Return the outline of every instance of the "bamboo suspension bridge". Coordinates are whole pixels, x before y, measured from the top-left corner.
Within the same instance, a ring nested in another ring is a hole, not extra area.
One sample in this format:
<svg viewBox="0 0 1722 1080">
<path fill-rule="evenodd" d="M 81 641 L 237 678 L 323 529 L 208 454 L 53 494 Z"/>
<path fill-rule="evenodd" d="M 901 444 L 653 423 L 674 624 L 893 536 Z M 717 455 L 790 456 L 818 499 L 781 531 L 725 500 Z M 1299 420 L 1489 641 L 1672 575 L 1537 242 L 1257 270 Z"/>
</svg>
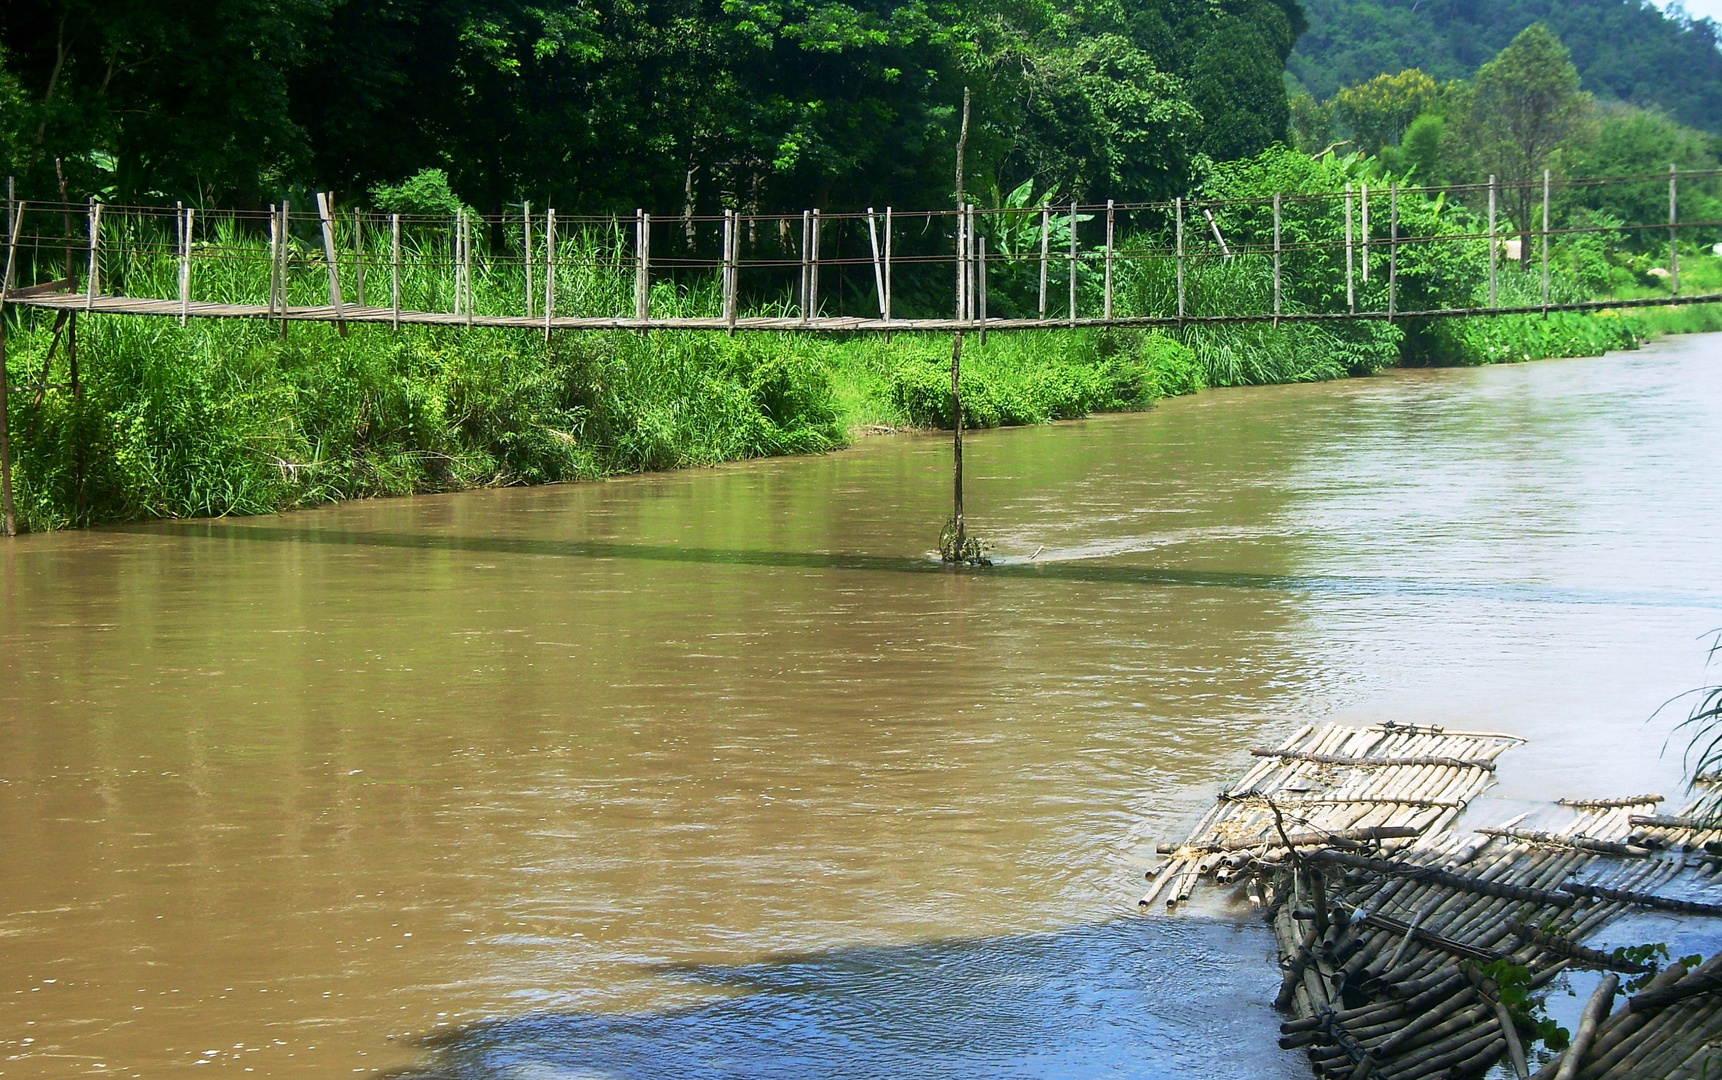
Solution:
<svg viewBox="0 0 1722 1080">
<path fill-rule="evenodd" d="M 390 214 L 338 208 L 332 193 L 319 192 L 309 213 L 285 201 L 257 211 L 129 204 L 16 200 L 9 181 L 3 275 L 0 279 L 0 477 L 7 535 L 13 534 L 7 399 L 18 390 L 79 392 L 77 315 L 233 320 L 333 324 L 344 338 L 352 324 L 532 331 L 549 339 L 558 331 L 849 333 L 953 333 L 953 401 L 964 333 L 1085 328 L 1170 328 L 1243 323 L 1331 323 L 1522 315 L 1722 302 L 1722 294 L 1681 292 L 1681 238 L 1722 232 L 1722 220 L 1682 220 L 1681 183 L 1707 193 L 1722 170 L 1665 174 L 1484 183 L 1441 187 L 1347 184 L 1343 190 L 1250 198 L 953 208 L 946 210 L 772 213 L 567 215 L 523 203 L 506 213 Z M 1660 236 L 1666 229 L 1668 294 L 1622 299 L 1555 294 L 1550 249 L 1556 238 Z M 51 310 L 57 319 L 47 364 L 63 337 L 70 381 L 8 388 L 4 363 L 7 308 Z M 1626 223 L 1579 216 L 1557 229 L 1551 207 L 1588 189 L 1615 188 L 1655 206 L 1666 184 L 1667 219 Z M 1437 246 L 1487 276 L 1470 305 L 1429 307 L 1415 284 L 1424 252 Z M 1202 275 L 1221 265 L 1244 266 L 1272 289 L 1243 290 L 1247 303 L 1215 303 Z M 956 536 L 962 546 L 961 411 L 958 405 Z M 1514 255 L 1523 273 L 1504 279 L 1504 259 Z M 1467 207 L 1463 221 L 1442 211 L 1448 204 Z M 1501 210 L 1504 200 L 1519 209 L 1510 224 Z"/>
</svg>

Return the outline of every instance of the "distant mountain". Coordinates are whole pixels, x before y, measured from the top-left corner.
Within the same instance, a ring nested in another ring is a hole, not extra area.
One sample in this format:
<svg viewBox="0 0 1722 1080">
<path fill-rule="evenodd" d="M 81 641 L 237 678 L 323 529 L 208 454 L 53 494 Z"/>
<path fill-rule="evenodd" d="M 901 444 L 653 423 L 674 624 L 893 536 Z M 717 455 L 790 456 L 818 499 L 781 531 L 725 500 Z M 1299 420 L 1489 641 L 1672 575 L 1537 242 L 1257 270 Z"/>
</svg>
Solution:
<svg viewBox="0 0 1722 1080">
<path fill-rule="evenodd" d="M 1328 98 L 1340 87 L 1416 66 L 1439 79 L 1468 78 L 1530 23 L 1542 21 L 1555 31 L 1569 48 L 1585 87 L 1598 96 L 1660 109 L 1678 121 L 1703 130 L 1722 133 L 1722 51 L 1718 50 L 1719 27 L 1713 21 L 1670 17 L 1643 0 L 1301 0 L 1310 25 L 1289 59 L 1288 72 L 1318 99 Z"/>
</svg>

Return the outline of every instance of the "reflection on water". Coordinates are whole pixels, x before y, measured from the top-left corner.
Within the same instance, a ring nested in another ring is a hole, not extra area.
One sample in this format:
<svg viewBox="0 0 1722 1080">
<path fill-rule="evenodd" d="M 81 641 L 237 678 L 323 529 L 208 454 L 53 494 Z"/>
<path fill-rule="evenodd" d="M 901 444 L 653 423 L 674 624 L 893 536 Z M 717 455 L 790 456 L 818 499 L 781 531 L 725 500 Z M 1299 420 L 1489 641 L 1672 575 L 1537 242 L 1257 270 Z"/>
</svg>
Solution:
<svg viewBox="0 0 1722 1080">
<path fill-rule="evenodd" d="M 1301 1076 L 1261 1009 L 1269 940 L 1262 928 L 1136 921 L 1133 906 L 1154 841 L 1179 836 L 1258 746 L 1309 720 L 1398 720 L 1510 731 L 1532 741 L 1503 760 L 1498 794 L 1507 800 L 1674 789 L 1679 772 L 1644 717 L 1701 676 L 1700 633 L 1722 623 L 1722 505 L 1712 441 L 1722 421 L 1722 341 L 1694 338 L 1625 356 L 1202 395 L 1139 415 L 974 435 L 968 456 L 970 514 L 1001 557 L 990 573 L 949 573 L 931 553 L 949 493 L 944 437 L 882 437 L 846 453 L 591 484 L 361 503 L 266 519 L 160 524 L 18 539 L 0 559 L 0 1076 L 436 1072 L 651 1074 L 696 1058 L 709 1076 L 848 1071 L 1059 1075 L 1092 1060 L 1125 1075 Z M 1231 1041 L 1225 1058 L 1192 1034 L 1219 1030 Z"/>
<path fill-rule="evenodd" d="M 487 1080 L 491 1078 L 601 1078 L 678 1076 L 698 1080 L 988 1076 L 1052 1078 L 1230 1076 L 1296 1076 L 1268 1038 L 1239 1036 L 1239 1024 L 1277 1033 L 1278 1019 L 1268 1006 L 1279 984 L 1265 957 L 1251 956 L 1262 940 L 1237 925 L 1192 920 L 1131 920 L 1046 934 L 853 949 L 741 966 L 695 965 L 671 967 L 665 975 L 707 987 L 720 995 L 700 1004 L 641 1014 L 550 1013 L 486 1023 L 441 1041 L 438 1064 L 413 1080 Z"/>
</svg>

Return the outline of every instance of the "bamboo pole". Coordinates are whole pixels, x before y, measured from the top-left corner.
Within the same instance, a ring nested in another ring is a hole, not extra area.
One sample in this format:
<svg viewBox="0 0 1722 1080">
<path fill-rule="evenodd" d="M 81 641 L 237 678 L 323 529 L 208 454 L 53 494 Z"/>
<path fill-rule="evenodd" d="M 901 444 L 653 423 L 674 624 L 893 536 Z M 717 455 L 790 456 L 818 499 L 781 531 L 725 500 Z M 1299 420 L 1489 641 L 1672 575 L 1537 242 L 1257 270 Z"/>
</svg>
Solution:
<svg viewBox="0 0 1722 1080">
<path fill-rule="evenodd" d="M 1113 306 L 1113 275 L 1115 232 L 1115 207 L 1114 200 L 1107 199 L 1106 233 L 1106 250 L 1104 268 L 1103 318 L 1108 321 L 1112 318 Z"/>
<path fill-rule="evenodd" d="M 1543 169 L 1543 319 L 1548 319 L 1548 169 Z M 1676 289 L 1679 289 L 1679 282 L 1676 282 Z M 1672 226 L 1669 233 L 1672 234 Z"/>
<path fill-rule="evenodd" d="M 318 192 L 317 198 L 326 258 L 330 304 L 336 314 L 338 331 L 343 338 L 349 334 L 343 318 L 344 306 L 339 279 L 333 217 L 333 200 L 330 192 Z"/>
<path fill-rule="evenodd" d="M 1669 174 L 1669 204 L 1670 270 L 1672 295 L 1679 295 L 1679 259 L 1677 245 L 1678 209 L 1677 165 L 1671 162 Z"/>
<path fill-rule="evenodd" d="M 1347 310 L 1351 313 L 1356 313 L 1356 301 L 1354 267 L 1353 204 L 1352 184 L 1348 182 L 1345 189 L 1344 205 L 1345 213 L 1345 250 Z"/>
<path fill-rule="evenodd" d="M 1360 246 L 1361 280 L 1364 285 L 1368 285 L 1370 264 L 1369 249 L 1370 227 L 1369 213 L 1370 209 L 1368 184 L 1364 183 L 1360 185 Z"/>
<path fill-rule="evenodd" d="M 6 362 L 6 333 L 3 304 L 0 304 L 0 529 L 6 537 L 15 537 L 17 533 L 12 476 L 8 402 L 9 390 Z M 16 208 L 13 218 L 12 246 L 15 251 L 17 233 L 17 222 L 22 218 L 22 206 Z M 9 253 L 7 281 L 9 285 L 12 260 Z"/>
<path fill-rule="evenodd" d="M 290 306 L 290 293 L 288 275 L 289 266 L 288 253 L 291 238 L 290 227 L 290 202 L 284 198 L 279 207 L 281 243 L 277 253 L 279 293 L 278 311 L 280 319 L 280 333 L 284 339 L 287 332 L 288 321 L 287 317 Z"/>
<path fill-rule="evenodd" d="M 88 218 L 89 248 L 86 287 L 86 310 L 93 308 L 93 298 L 100 290 L 100 262 L 99 245 L 101 230 L 102 204 L 92 196 L 89 201 Z"/>
<path fill-rule="evenodd" d="M 636 208 L 636 251 L 635 318 L 642 326 L 648 321 L 650 292 L 649 268 L 650 216 L 642 209 Z"/>
<path fill-rule="evenodd" d="M 1184 203 L 1181 196 L 1174 199 L 1175 213 L 1175 241 L 1177 317 L 1181 324 L 1186 314 L 1185 259 Z"/>
<path fill-rule="evenodd" d="M 732 210 L 731 219 L 732 224 L 730 240 L 730 301 L 728 317 L 728 331 L 733 337 L 739 308 L 739 279 L 740 255 L 742 240 L 742 216 Z"/>
<path fill-rule="evenodd" d="M 1273 215 L 1273 294 L 1274 316 L 1273 325 L 1277 328 L 1282 310 L 1282 268 L 1281 263 L 1282 245 L 1281 196 L 1277 190 L 1273 195 L 1272 211 Z"/>
<path fill-rule="evenodd" d="M 179 276 L 180 324 L 183 328 L 188 322 L 191 271 L 190 266 L 190 256 L 192 211 L 181 203 L 176 203 L 177 214 L 180 264 Z"/>
<path fill-rule="evenodd" d="M 802 218 L 800 298 L 799 302 L 801 321 L 805 324 L 810 317 L 811 281 L 810 256 L 812 239 L 811 218 L 811 211 L 804 210 Z"/>
<path fill-rule="evenodd" d="M 462 217 L 463 240 L 461 249 L 462 267 L 461 279 L 464 296 L 463 305 L 467 327 L 472 327 L 474 314 L 474 286 L 472 270 L 473 254 L 473 234 L 471 217 L 463 212 Z"/>
<path fill-rule="evenodd" d="M 555 303 L 556 256 L 556 211 L 552 207 L 547 209 L 546 215 L 544 249 L 545 257 L 544 290 L 544 336 L 546 344 L 550 342 Z"/>
<path fill-rule="evenodd" d="M 987 300 L 987 283 L 986 244 L 984 235 L 977 238 L 977 282 L 979 326 L 979 343 L 984 347 L 986 340 Z"/>
<path fill-rule="evenodd" d="M 1068 319 L 1070 325 L 1074 326 L 1078 317 L 1078 239 L 1077 235 L 1078 215 L 1078 204 L 1073 200 L 1069 215 L 1069 296 Z"/>
<path fill-rule="evenodd" d="M 1389 323 L 1393 320 L 1396 310 L 1396 283 L 1398 236 L 1398 201 L 1399 185 L 1397 181 L 1392 181 L 1390 188 L 1389 274 L 1388 293 L 1388 315 Z"/>
<path fill-rule="evenodd" d="M 954 335 L 953 354 L 951 369 L 954 441 L 953 500 L 953 522 L 955 541 L 954 553 L 960 561 L 966 538 L 963 485 L 963 420 L 960 389 L 960 365 L 964 332 L 959 328 Z"/>
<path fill-rule="evenodd" d="M 955 321 L 961 323 L 966 319 L 967 301 L 965 290 L 966 278 L 966 259 L 967 253 L 965 233 L 967 216 L 965 204 L 959 202 L 956 215 L 954 268 L 955 272 Z"/>
<path fill-rule="evenodd" d="M 452 314 L 461 315 L 463 290 L 461 282 L 462 268 L 464 264 L 462 249 L 464 234 L 464 210 L 457 210 L 453 224 L 453 235 L 451 245 L 451 256 L 453 280 Z"/>
<path fill-rule="evenodd" d="M 1600 982 L 1584 1010 L 1578 1029 L 1565 1053 L 1561 1057 L 1553 1080 L 1574 1080 L 1583 1064 L 1583 1059 L 1594 1043 L 1598 1028 L 1610 1012 L 1619 983 L 1619 976 L 1610 972 Z"/>
<path fill-rule="evenodd" d="M 393 328 L 398 331 L 400 325 L 401 309 L 401 265 L 402 259 L 400 241 L 400 215 L 392 212 L 390 222 L 391 248 L 391 307 Z"/>
<path fill-rule="evenodd" d="M 1489 308 L 1498 306 L 1497 272 L 1498 260 L 1497 224 L 1497 207 L 1498 185 L 1496 174 L 1490 174 L 1489 179 L 1487 226 L 1488 236 L 1488 286 Z"/>
<path fill-rule="evenodd" d="M 867 209 L 867 218 L 875 281 L 877 302 L 881 318 L 885 317 L 886 306 L 885 301 L 884 276 L 877 224 L 877 215 L 870 205 Z"/>
<path fill-rule="evenodd" d="M 355 254 L 355 285 L 358 304 L 361 308 L 367 306 L 365 273 L 365 253 L 363 236 L 362 215 L 356 207 L 353 213 L 353 233 L 352 237 Z"/>
<path fill-rule="evenodd" d="M 884 257 L 884 294 L 885 300 L 883 318 L 888 324 L 891 320 L 892 280 L 893 211 L 889 205 L 885 212 Z"/>
<path fill-rule="evenodd" d="M 532 318 L 535 313 L 532 243 L 531 226 L 531 201 L 523 201 L 523 251 L 525 302 L 525 313 L 527 318 Z"/>
<path fill-rule="evenodd" d="M 267 300 L 268 312 L 271 318 L 276 317 L 279 291 L 279 281 L 278 266 L 281 241 L 281 224 L 277 205 L 271 203 L 270 212 L 270 277 Z"/>
<path fill-rule="evenodd" d="M 1050 205 L 1043 205 L 1041 209 L 1041 230 L 1038 305 L 1037 312 L 1040 319 L 1045 320 L 1047 316 L 1049 261 Z"/>
<path fill-rule="evenodd" d="M 809 318 L 818 318 L 820 306 L 819 295 L 819 274 L 821 258 L 821 211 L 815 207 L 811 212 L 811 248 L 809 268 Z"/>
</svg>

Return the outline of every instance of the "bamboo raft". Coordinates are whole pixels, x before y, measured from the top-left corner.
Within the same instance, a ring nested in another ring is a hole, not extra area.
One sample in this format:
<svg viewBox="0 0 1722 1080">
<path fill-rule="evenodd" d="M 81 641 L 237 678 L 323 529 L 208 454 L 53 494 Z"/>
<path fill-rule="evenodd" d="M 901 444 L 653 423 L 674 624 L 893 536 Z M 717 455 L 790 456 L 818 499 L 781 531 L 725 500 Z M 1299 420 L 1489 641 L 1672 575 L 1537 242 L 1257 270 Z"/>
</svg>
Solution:
<svg viewBox="0 0 1722 1080">
<path fill-rule="evenodd" d="M 1722 952 L 1689 970 L 1679 962 L 1656 968 L 1583 943 L 1613 921 L 1639 910 L 1722 917 L 1722 905 L 1698 898 L 1693 887 L 1712 883 L 1721 861 L 1722 832 L 1690 807 L 1676 815 L 1656 815 L 1657 795 L 1563 803 L 1534 814 L 1539 827 L 1524 827 L 1528 815 L 1476 830 L 1448 828 L 1462 808 L 1488 785 L 1496 755 L 1521 741 L 1505 736 L 1386 725 L 1376 728 L 1308 727 L 1262 759 L 1163 863 L 1144 905 L 1164 895 L 1171 908 L 1202 878 L 1245 883 L 1250 900 L 1262 905 L 1280 946 L 1282 985 L 1275 1006 L 1292 1014 L 1281 1026 L 1281 1047 L 1305 1050 L 1316 1076 L 1372 1080 L 1479 1077 L 1503 1060 L 1520 1080 L 1685 1080 L 1722 1075 Z M 1534 992 L 1572 968 L 1606 971 L 1567 1048 L 1535 1072 L 1533 1033 L 1515 1022 L 1510 1007 L 1519 991 Z M 1621 990 L 1623 975 L 1646 983 L 1629 995 Z M 1411 758 L 1451 758 L 1453 762 L 1413 764 Z"/>
</svg>

